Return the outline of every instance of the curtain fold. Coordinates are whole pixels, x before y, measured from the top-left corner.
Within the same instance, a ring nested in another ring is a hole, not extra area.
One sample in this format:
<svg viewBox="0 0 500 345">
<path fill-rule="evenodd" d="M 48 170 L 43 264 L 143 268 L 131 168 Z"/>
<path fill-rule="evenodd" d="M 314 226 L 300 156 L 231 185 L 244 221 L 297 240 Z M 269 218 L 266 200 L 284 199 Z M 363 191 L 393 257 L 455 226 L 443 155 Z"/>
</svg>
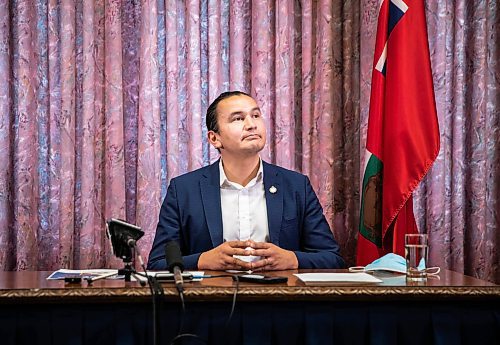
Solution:
<svg viewBox="0 0 500 345">
<path fill-rule="evenodd" d="M 267 145 L 262 154 L 263 160 L 308 174 L 348 263 L 354 264 L 359 211 L 359 188 L 365 143 L 378 1 L 341 2 L 326 0 L 254 0 L 118 1 L 114 0 L 80 1 L 35 0 L 33 6 L 22 1 L 0 1 L 0 54 L 0 206 L 0 268 L 5 269 L 50 270 L 60 268 L 120 267 L 121 262 L 113 256 L 105 232 L 105 221 L 114 216 L 142 226 L 146 234 L 138 243 L 145 257 L 153 240 L 159 209 L 171 178 L 216 161 L 218 154 L 206 141 L 205 112 L 211 101 L 223 91 L 238 89 L 254 95 L 268 125 Z M 500 283 L 499 178 L 500 174 L 499 141 L 499 19 L 496 1 L 426 1 L 431 58 L 441 136 L 441 153 L 430 172 L 414 194 L 416 219 L 420 229 L 430 235 L 430 263 Z"/>
<path fill-rule="evenodd" d="M 16 265 L 21 269 L 29 269 L 35 265 L 38 256 L 39 220 L 37 209 L 37 198 L 39 194 L 39 187 L 37 170 L 38 164 L 38 156 L 33 154 L 37 149 L 38 133 L 37 122 L 30 119 L 36 112 L 36 95 L 39 81 L 36 75 L 36 67 L 39 61 L 32 46 L 36 46 L 37 37 L 36 33 L 35 8 L 26 3 L 12 4 L 12 25 L 18 29 L 12 32 L 12 40 L 16 42 L 12 49 L 12 54 L 18 58 L 12 61 L 12 69 L 9 73 L 19 86 L 19 91 L 13 94 L 11 100 L 11 111 L 13 112 L 12 133 L 9 137 L 12 144 L 10 158 L 13 157 L 12 172 L 12 189 L 13 225 L 14 229 L 13 240 L 14 252 L 16 256 Z"/>
<path fill-rule="evenodd" d="M 0 0 L 0 7 L 4 9 L 0 14 L 0 27 L 3 28 L 0 32 L 0 72 L 5 73 L 3 78 L 0 78 L 0 162 L 2 166 L 0 170 L 0 262 L 3 269 L 13 269 L 16 256 L 14 249 L 13 213 L 14 211 L 12 193 L 12 163 L 11 155 L 12 145 L 11 141 L 13 124 L 12 120 L 13 116 L 10 116 L 12 98 L 10 85 L 10 81 L 12 73 L 11 60 L 12 51 L 9 43 L 11 39 L 10 23 L 11 19 L 10 15 L 12 11 L 9 0 Z"/>
</svg>

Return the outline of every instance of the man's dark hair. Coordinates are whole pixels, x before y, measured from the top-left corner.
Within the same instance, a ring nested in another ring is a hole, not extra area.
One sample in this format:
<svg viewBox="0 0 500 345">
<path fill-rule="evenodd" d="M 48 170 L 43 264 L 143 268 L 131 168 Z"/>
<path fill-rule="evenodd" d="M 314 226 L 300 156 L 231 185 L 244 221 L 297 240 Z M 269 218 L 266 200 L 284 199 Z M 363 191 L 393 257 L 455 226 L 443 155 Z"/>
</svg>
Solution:
<svg viewBox="0 0 500 345">
<path fill-rule="evenodd" d="M 206 117 L 206 124 L 208 131 L 212 131 L 216 133 L 220 132 L 219 131 L 218 122 L 217 109 L 218 103 L 227 98 L 234 96 L 242 96 L 242 95 L 246 96 L 251 97 L 250 95 L 244 92 L 240 91 L 227 91 L 229 92 L 224 92 L 219 95 L 210 105 L 207 110 Z"/>
</svg>

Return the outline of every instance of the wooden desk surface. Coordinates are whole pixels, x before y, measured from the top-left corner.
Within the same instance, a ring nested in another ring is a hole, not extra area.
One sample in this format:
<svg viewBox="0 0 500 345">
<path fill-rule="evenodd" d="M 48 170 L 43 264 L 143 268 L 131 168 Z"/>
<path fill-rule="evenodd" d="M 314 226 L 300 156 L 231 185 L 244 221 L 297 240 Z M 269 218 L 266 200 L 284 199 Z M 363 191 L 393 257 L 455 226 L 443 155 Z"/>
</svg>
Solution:
<svg viewBox="0 0 500 345">
<path fill-rule="evenodd" d="M 424 300 L 443 299 L 469 300 L 474 299 L 500 301 L 500 286 L 444 269 L 437 278 L 430 278 L 424 283 L 407 283 L 404 275 L 395 275 L 387 273 L 377 274 L 377 277 L 382 279 L 384 283 L 373 285 L 348 285 L 306 286 L 292 274 L 296 273 L 317 272 L 347 272 L 343 270 L 296 270 L 293 271 L 269 272 L 265 274 L 289 277 L 287 283 L 272 285 L 265 285 L 249 283 L 240 283 L 238 290 L 238 299 L 247 301 L 260 300 L 284 301 L 291 300 L 311 300 L 315 301 L 330 300 L 410 300 L 420 299 Z M 125 282 L 121 280 L 102 280 L 94 282 L 91 287 L 85 282 L 78 284 L 66 284 L 62 281 L 45 280 L 51 272 L 34 272 L 30 271 L 10 272 L 0 272 L 0 303 L 42 303 L 89 302 L 93 303 L 106 302 L 149 302 L 151 297 L 149 288 L 140 286 L 138 282 Z M 237 286 L 230 277 L 221 277 L 185 284 L 185 296 L 188 301 L 204 301 L 231 300 Z M 177 293 L 172 284 L 165 283 L 163 285 L 166 300 L 178 301 Z M 204 274 L 223 274 L 225 273 L 208 271 Z"/>
</svg>

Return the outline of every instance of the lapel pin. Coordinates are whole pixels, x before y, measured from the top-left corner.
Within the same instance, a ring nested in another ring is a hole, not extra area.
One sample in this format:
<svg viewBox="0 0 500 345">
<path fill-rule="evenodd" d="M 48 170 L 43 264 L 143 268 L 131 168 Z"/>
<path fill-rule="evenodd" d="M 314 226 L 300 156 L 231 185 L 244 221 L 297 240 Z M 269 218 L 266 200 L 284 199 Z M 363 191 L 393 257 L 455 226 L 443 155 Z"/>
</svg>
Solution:
<svg viewBox="0 0 500 345">
<path fill-rule="evenodd" d="M 275 186 L 271 186 L 269 189 L 269 191 L 271 194 L 275 194 L 277 192 L 277 188 Z"/>
</svg>

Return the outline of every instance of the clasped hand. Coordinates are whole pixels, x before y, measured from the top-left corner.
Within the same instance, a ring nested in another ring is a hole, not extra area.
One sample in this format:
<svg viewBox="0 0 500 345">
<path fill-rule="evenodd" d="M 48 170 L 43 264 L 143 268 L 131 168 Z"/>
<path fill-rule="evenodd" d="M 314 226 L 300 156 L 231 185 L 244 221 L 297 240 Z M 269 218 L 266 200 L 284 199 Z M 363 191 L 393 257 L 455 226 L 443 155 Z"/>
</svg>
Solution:
<svg viewBox="0 0 500 345">
<path fill-rule="evenodd" d="M 198 265 L 198 269 L 203 270 L 250 270 L 254 271 L 259 270 L 281 270 L 294 269 L 298 268 L 298 261 L 294 252 L 283 249 L 271 243 L 265 242 L 257 242 L 250 240 L 245 241 L 228 241 L 209 251 L 202 253 L 199 258 Z M 247 262 L 234 256 L 260 256 L 259 260 L 252 262 Z"/>
</svg>

